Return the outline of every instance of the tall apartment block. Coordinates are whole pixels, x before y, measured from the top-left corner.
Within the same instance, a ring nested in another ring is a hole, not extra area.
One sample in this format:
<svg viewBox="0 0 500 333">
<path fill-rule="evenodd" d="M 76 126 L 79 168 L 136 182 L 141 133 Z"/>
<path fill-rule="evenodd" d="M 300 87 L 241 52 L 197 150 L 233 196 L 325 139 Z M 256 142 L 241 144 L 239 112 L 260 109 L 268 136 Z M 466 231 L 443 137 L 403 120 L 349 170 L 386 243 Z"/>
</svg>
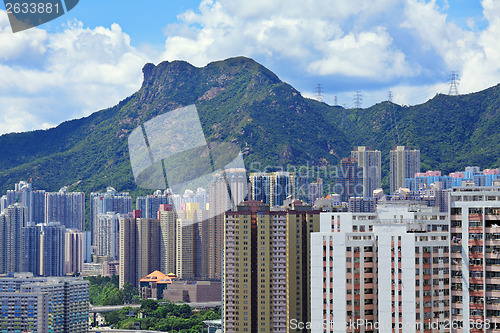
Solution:
<svg viewBox="0 0 500 333">
<path fill-rule="evenodd" d="M 141 211 L 144 218 L 156 218 L 159 210 L 160 205 L 167 204 L 172 204 L 172 195 L 167 193 L 167 190 L 163 193 L 158 190 L 152 195 L 143 196 L 137 197 L 136 202 L 136 209 Z"/>
<path fill-rule="evenodd" d="M 80 231 L 76 229 L 66 229 L 65 238 L 65 273 L 68 274 L 78 273 L 82 272 L 83 268 L 84 258 L 84 232 Z"/>
<path fill-rule="evenodd" d="M 22 269 L 22 241 L 21 243 L 22 228 L 27 225 L 28 212 L 26 207 L 19 203 L 8 206 L 0 215 L 0 274 L 5 273 L 21 271 Z"/>
<path fill-rule="evenodd" d="M 21 247 L 20 269 L 18 271 L 30 272 L 36 276 L 64 276 L 67 272 L 65 267 L 69 267 L 82 270 L 83 262 L 83 250 L 81 245 L 79 248 L 80 254 L 79 258 L 76 253 L 71 252 L 71 250 L 77 251 L 76 244 L 74 244 L 75 238 L 79 236 L 82 243 L 83 239 L 83 232 L 74 229 L 67 232 L 65 227 L 58 223 L 44 223 L 35 225 L 31 224 L 22 228 L 19 243 Z M 75 261 L 67 262 L 71 259 L 75 259 Z M 77 272 L 77 270 L 73 270 L 69 273 Z M 72 256 L 67 259 L 67 255 Z M 70 241 L 69 245 L 66 241 Z"/>
<path fill-rule="evenodd" d="M 97 243 L 95 230 L 97 229 L 98 218 L 99 214 L 106 214 L 109 212 L 113 212 L 119 214 L 126 214 L 132 212 L 132 199 L 128 192 L 117 193 L 115 189 L 111 187 L 108 187 L 105 193 L 94 192 L 90 194 L 90 227 L 92 238 L 92 244 L 94 245 Z"/>
<path fill-rule="evenodd" d="M 182 211 L 174 211 L 172 205 L 160 205 L 160 210 L 158 213 L 160 225 L 160 269 L 162 272 L 173 273 L 178 277 L 184 279 L 208 279 L 208 252 L 213 239 L 208 237 L 208 225 L 209 219 L 207 210 L 199 209 L 199 203 L 186 203 L 186 209 Z"/>
<path fill-rule="evenodd" d="M 450 332 L 444 328 L 450 318 L 449 228 L 448 214 L 422 205 L 406 204 L 379 204 L 375 213 L 353 213 L 321 212 L 321 232 L 311 234 L 311 314 L 312 332 Z M 296 321 L 293 326 L 299 326 Z"/>
<path fill-rule="evenodd" d="M 137 241 L 136 245 L 137 253 L 137 273 L 139 278 L 143 277 L 160 268 L 160 251 L 159 253 L 160 245 L 159 240 L 160 230 L 159 226 L 160 226 L 158 219 L 140 218 L 136 219 L 137 227 Z"/>
<path fill-rule="evenodd" d="M 290 332 L 289 322 L 294 319 L 303 322 L 309 321 L 311 299 L 309 294 L 310 282 L 310 233 L 319 230 L 319 212 L 301 202 L 289 200 L 285 202 L 285 207 L 275 208 L 258 201 L 249 201 L 238 205 L 236 211 L 228 211 L 225 215 L 225 225 L 223 281 L 223 319 L 225 332 Z"/>
<path fill-rule="evenodd" d="M 236 169 L 227 169 L 215 175 L 209 186 L 209 219 L 203 221 L 203 229 L 207 239 L 213 240 L 208 243 L 208 248 L 206 254 L 207 265 L 206 269 L 208 279 L 221 279 L 222 275 L 221 266 L 222 268 L 222 258 L 224 238 L 224 214 L 226 211 L 236 209 L 237 205 L 243 201 L 248 197 L 249 193 L 248 183 L 245 169 L 234 168 Z"/>
<path fill-rule="evenodd" d="M 316 182 L 312 183 L 309 184 L 308 189 L 309 199 L 309 203 L 314 206 L 315 201 L 318 199 L 322 198 L 323 194 L 323 182 L 321 178 L 318 178 Z"/>
<path fill-rule="evenodd" d="M 271 206 L 271 207 L 284 205 L 283 204 L 285 200 L 290 198 L 295 198 L 295 177 L 293 172 L 289 172 L 279 171 L 280 172 L 262 173 L 264 172 L 250 174 L 251 194 L 251 200 L 261 201 Z"/>
<path fill-rule="evenodd" d="M 130 283 L 132 286 L 137 287 L 139 278 L 145 276 L 154 271 L 159 269 L 160 263 L 159 242 L 160 236 L 159 223 L 158 219 L 141 218 L 141 211 L 134 210 L 132 215 L 127 215 L 120 218 L 120 243 L 119 266 L 119 285 L 121 289 L 125 283 Z"/>
<path fill-rule="evenodd" d="M 363 196 L 363 169 L 359 167 L 356 159 L 352 158 L 343 158 L 340 163 L 340 167 L 337 171 L 335 179 L 335 192 L 339 194 L 342 202 L 348 202 L 350 197 L 358 197 Z"/>
<path fill-rule="evenodd" d="M 372 150 L 372 148 L 363 146 L 359 146 L 354 148 L 351 152 L 351 158 L 356 159 L 358 163 L 358 166 L 363 168 L 363 197 L 373 197 L 373 191 L 381 187 L 381 152 L 377 150 Z"/>
<path fill-rule="evenodd" d="M 415 149 L 411 149 L 410 147 L 401 146 L 394 147 L 390 152 L 390 193 L 392 194 L 401 187 L 405 187 L 405 178 L 411 178 L 415 177 L 415 174 L 420 172 L 420 150 Z"/>
<path fill-rule="evenodd" d="M 38 224 L 37 227 L 39 231 L 40 242 L 39 240 L 40 248 L 40 252 L 39 271 L 41 276 L 64 276 L 66 272 L 65 269 L 65 237 L 66 229 L 63 224 L 55 223 Z"/>
<path fill-rule="evenodd" d="M 119 221 L 120 248 L 119 253 L 119 287 L 122 288 L 126 283 L 130 283 L 134 287 L 138 287 L 137 260 L 137 248 L 138 244 L 137 237 L 137 226 L 136 219 L 141 217 L 141 212 L 136 210 L 132 214 L 128 214 L 121 217 Z"/>
<path fill-rule="evenodd" d="M 19 203 L 26 207 L 28 211 L 27 216 L 27 221 L 34 223 L 44 223 L 45 195 L 45 190 L 32 190 L 32 184 L 24 181 L 15 184 L 14 190 L 8 190 L 6 194 L 0 199 L 0 210 L 4 211 L 7 207 L 16 203 Z"/>
<path fill-rule="evenodd" d="M 119 253 L 119 222 L 120 214 L 112 212 L 107 213 L 100 213 L 98 214 L 94 224 L 94 232 L 95 240 L 94 238 L 95 255 L 108 257 L 118 261 Z"/>
<path fill-rule="evenodd" d="M 67 187 L 63 187 L 57 192 L 53 192 L 45 193 L 45 222 L 55 222 L 63 224 L 66 228 L 73 229 L 84 230 L 85 220 L 85 194 L 82 192 L 68 192 Z"/>
<path fill-rule="evenodd" d="M 454 188 L 450 194 L 451 232 L 451 267 L 452 319 L 459 323 L 466 323 L 455 332 L 500 332 L 500 188 L 499 184 L 494 187 L 464 187 Z"/>
<path fill-rule="evenodd" d="M 88 331 L 88 317 L 89 283 L 81 278 L 35 278 L 29 273 L 16 273 L 5 277 L 0 277 L 0 307 L 2 315 L 0 319 L 0 331 L 5 332 L 29 332 L 80 333 Z"/>
<path fill-rule="evenodd" d="M 176 271 L 176 254 L 177 246 L 176 248 L 177 212 L 173 210 L 172 205 L 161 204 L 159 208 L 158 217 L 160 225 L 160 251 L 161 255 L 160 260 L 160 271 L 166 274 L 175 273 Z"/>
</svg>

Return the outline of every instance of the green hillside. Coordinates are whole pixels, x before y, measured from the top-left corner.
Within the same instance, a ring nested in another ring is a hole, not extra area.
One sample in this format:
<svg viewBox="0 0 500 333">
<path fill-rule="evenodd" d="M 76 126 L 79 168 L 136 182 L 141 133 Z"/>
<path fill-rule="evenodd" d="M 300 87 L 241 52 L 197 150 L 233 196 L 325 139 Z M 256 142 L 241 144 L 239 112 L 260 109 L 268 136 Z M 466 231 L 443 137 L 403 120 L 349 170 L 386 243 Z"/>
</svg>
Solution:
<svg viewBox="0 0 500 333">
<path fill-rule="evenodd" d="M 384 102 L 365 109 L 343 109 L 305 98 L 291 86 L 279 80 L 277 76 L 251 59 L 240 57 L 212 63 L 200 69 L 182 61 L 164 62 L 156 66 L 149 64 L 144 66 L 144 81 L 140 90 L 114 107 L 96 112 L 88 117 L 65 122 L 53 129 L 4 135 L 0 136 L 0 192 L 4 193 L 20 180 L 30 180 L 35 188 L 55 191 L 66 184 L 71 189 L 88 192 L 104 190 L 107 185 L 137 194 L 151 192 L 136 189 L 130 165 L 127 143 L 129 132 L 149 119 L 182 106 L 193 104 L 197 106 L 205 135 L 211 140 L 237 143 L 243 153 L 247 167 L 301 165 L 328 167 L 336 165 L 341 157 L 347 157 L 353 146 L 367 145 L 382 151 L 383 165 L 387 171 L 389 149 L 395 145 L 407 145 L 420 149 L 424 169 L 440 169 L 445 172 L 462 169 L 467 165 L 477 165 L 483 168 L 500 166 L 500 86 L 469 95 L 455 96 L 438 95 L 424 104 L 406 107 Z"/>
</svg>

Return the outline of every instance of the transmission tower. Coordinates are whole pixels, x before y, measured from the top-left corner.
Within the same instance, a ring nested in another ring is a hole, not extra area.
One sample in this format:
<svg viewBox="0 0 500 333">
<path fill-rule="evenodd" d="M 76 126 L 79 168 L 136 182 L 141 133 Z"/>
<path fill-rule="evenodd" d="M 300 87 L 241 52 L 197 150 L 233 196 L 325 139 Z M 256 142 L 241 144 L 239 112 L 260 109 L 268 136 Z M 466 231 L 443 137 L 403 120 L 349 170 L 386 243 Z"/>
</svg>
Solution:
<svg viewBox="0 0 500 333">
<path fill-rule="evenodd" d="M 320 102 L 323 102 L 323 96 L 321 86 L 321 84 L 317 84 L 316 91 L 316 100 Z"/>
<path fill-rule="evenodd" d="M 357 108 L 361 108 L 362 95 L 361 94 L 359 91 L 357 91 L 354 98 L 354 107 Z"/>
<path fill-rule="evenodd" d="M 338 106 L 338 97 L 336 96 L 334 96 L 334 106 Z"/>
<path fill-rule="evenodd" d="M 388 102 L 392 103 L 393 101 L 393 95 L 392 91 L 389 90 L 387 94 L 387 102 Z"/>
<path fill-rule="evenodd" d="M 452 71 L 450 75 L 450 84 L 449 95 L 455 95 L 455 96 L 459 95 L 458 91 L 459 77 L 458 73 L 456 71 Z"/>
</svg>

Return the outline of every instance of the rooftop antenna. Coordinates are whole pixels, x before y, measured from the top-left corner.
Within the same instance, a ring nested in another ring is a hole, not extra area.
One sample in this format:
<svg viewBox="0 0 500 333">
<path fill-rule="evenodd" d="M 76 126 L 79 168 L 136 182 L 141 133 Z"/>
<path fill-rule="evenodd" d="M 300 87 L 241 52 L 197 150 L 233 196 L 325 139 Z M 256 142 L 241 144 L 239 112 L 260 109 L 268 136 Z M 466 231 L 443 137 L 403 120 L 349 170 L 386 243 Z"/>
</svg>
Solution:
<svg viewBox="0 0 500 333">
<path fill-rule="evenodd" d="M 317 84 L 316 91 L 316 100 L 320 102 L 323 102 L 323 96 L 322 91 L 321 84 Z"/>
<path fill-rule="evenodd" d="M 459 95 L 458 91 L 459 77 L 458 73 L 456 71 L 452 71 L 450 75 L 450 87 L 448 96 L 449 95 L 453 95 L 457 96 Z"/>
</svg>

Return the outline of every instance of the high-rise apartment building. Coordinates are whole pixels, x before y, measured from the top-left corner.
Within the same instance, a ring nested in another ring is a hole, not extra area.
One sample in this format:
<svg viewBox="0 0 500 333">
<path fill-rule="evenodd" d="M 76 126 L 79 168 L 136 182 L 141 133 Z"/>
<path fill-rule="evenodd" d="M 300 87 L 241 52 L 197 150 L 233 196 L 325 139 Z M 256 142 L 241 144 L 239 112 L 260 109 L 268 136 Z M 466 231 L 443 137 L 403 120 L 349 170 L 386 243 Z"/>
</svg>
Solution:
<svg viewBox="0 0 500 333">
<path fill-rule="evenodd" d="M 96 245 L 96 234 L 95 230 L 97 229 L 98 218 L 99 214 L 106 214 L 110 212 L 113 212 L 117 214 L 126 214 L 132 212 L 132 199 L 128 192 L 117 193 L 115 189 L 111 187 L 108 187 L 105 193 L 94 192 L 90 194 L 90 228 L 93 239 L 91 244 Z"/>
<path fill-rule="evenodd" d="M 393 147 L 393 148 L 390 152 L 390 190 L 391 194 L 392 194 L 401 187 L 405 187 L 405 178 L 411 178 L 415 177 L 415 174 L 420 172 L 420 150 L 415 149 L 411 149 L 410 147 L 401 146 Z"/>
<path fill-rule="evenodd" d="M 373 191 L 381 187 L 381 152 L 377 150 L 373 150 L 370 147 L 358 146 L 351 152 L 351 158 L 356 159 L 358 163 L 358 166 L 363 168 L 363 177 L 362 175 L 363 183 L 363 197 L 373 197 Z"/>
<path fill-rule="evenodd" d="M 73 229 L 84 230 L 85 220 L 85 194 L 82 192 L 68 192 L 68 187 L 63 187 L 57 192 L 45 193 L 45 222 L 49 223 L 52 222 L 62 223 L 66 228 Z"/>
<path fill-rule="evenodd" d="M 88 331 L 88 316 L 89 282 L 79 278 L 44 278 L 40 277 L 36 278 L 30 273 L 16 273 L 5 277 L 0 277 L 0 307 L 2 315 L 0 319 L 0 331 L 5 332 L 27 332 L 82 333 Z"/>
<path fill-rule="evenodd" d="M 8 206 L 3 213 L 0 213 L 0 274 L 5 273 L 21 271 L 22 269 L 22 244 L 21 240 L 22 230 L 27 224 L 28 211 L 26 207 L 19 203 Z"/>
<path fill-rule="evenodd" d="M 223 296 L 223 319 L 225 332 L 290 332 L 290 320 L 297 320 L 301 322 L 308 322 L 311 302 L 309 291 L 310 285 L 310 232 L 319 231 L 319 212 L 297 201 L 285 201 L 285 207 L 272 208 L 258 201 L 249 201 L 237 206 L 237 210 L 225 212 L 225 222 Z"/>
<path fill-rule="evenodd" d="M 208 211 L 200 209 L 198 202 L 185 204 L 185 210 L 177 211 L 173 211 L 172 205 L 160 205 L 160 210 L 158 213 L 160 224 L 160 270 L 164 272 L 173 273 L 178 277 L 184 279 L 208 279 L 208 251 L 213 239 L 208 237 L 208 224 L 210 220 L 208 216 Z"/>
<path fill-rule="evenodd" d="M 236 206 L 248 197 L 248 183 L 245 169 L 227 169 L 222 172 L 215 174 L 214 178 L 211 182 L 209 188 L 209 219 L 202 222 L 203 226 L 203 232 L 207 239 L 213 240 L 208 242 L 206 251 L 207 275 L 207 279 L 221 279 L 222 273 L 221 269 L 224 237 L 224 213 L 229 210 L 236 209 Z"/>
<path fill-rule="evenodd" d="M 500 332 L 500 183 L 493 187 L 455 187 L 450 194 L 451 244 L 451 275 L 452 319 L 461 326 L 455 332 Z"/>
<path fill-rule="evenodd" d="M 97 214 L 97 218 L 94 224 L 94 239 L 95 255 L 100 256 L 105 256 L 111 258 L 114 260 L 118 260 L 119 254 L 119 219 L 121 215 L 114 212 L 110 212 L 106 213 Z"/>
<path fill-rule="evenodd" d="M 143 277 L 160 268 L 160 231 L 158 219 L 142 218 L 140 211 L 134 210 L 132 215 L 126 215 L 119 218 L 120 228 L 119 273 L 119 285 L 121 289 L 125 283 L 130 283 L 132 286 L 137 287 L 139 278 Z"/>
<path fill-rule="evenodd" d="M 66 272 L 65 269 L 65 237 L 66 229 L 63 224 L 55 223 L 46 223 L 36 225 L 39 231 L 40 256 L 39 265 L 39 271 L 41 276 L 64 276 Z"/>
<path fill-rule="evenodd" d="M 250 174 L 251 194 L 251 199 L 257 201 L 261 201 L 268 204 L 272 207 L 277 206 L 281 206 L 286 199 L 295 198 L 295 177 L 293 172 L 289 172 L 279 171 L 280 172 L 263 173 L 265 172 L 253 173 Z"/>
<path fill-rule="evenodd" d="M 44 223 L 45 194 L 44 190 L 32 190 L 32 184 L 24 181 L 21 181 L 15 184 L 14 190 L 8 190 L 6 195 L 2 196 L 1 205 L 1 211 L 2 211 L 9 206 L 18 203 L 26 207 L 28 211 L 27 216 L 27 221 L 34 223 Z"/>
<path fill-rule="evenodd" d="M 83 269 L 84 257 L 84 232 L 80 231 L 76 229 L 67 229 L 65 235 L 65 274 L 81 273 Z"/>
<path fill-rule="evenodd" d="M 343 158 L 340 163 L 340 167 L 337 169 L 337 173 L 335 177 L 335 193 L 340 194 L 341 202 L 348 202 L 350 197 L 359 197 L 363 195 L 363 168 L 358 166 L 357 160 L 352 158 Z"/>
<path fill-rule="evenodd" d="M 311 332 L 449 332 L 445 327 L 450 324 L 449 222 L 448 213 L 440 213 L 437 209 L 415 204 L 388 203 L 378 205 L 375 213 L 321 212 L 321 232 L 311 234 Z M 294 322 L 292 327 L 298 327 L 299 323 Z"/>
<path fill-rule="evenodd" d="M 119 287 L 122 288 L 126 283 L 130 283 L 134 287 L 138 287 L 137 260 L 137 247 L 138 243 L 137 236 L 137 226 L 136 219 L 141 217 L 140 211 L 135 210 L 132 214 L 128 214 L 121 217 L 119 221 L 120 225 L 119 230 L 120 237 L 119 264 Z"/>
<path fill-rule="evenodd" d="M 172 205 L 161 204 L 159 208 L 158 217 L 160 225 L 160 251 L 161 255 L 160 260 L 160 271 L 168 274 L 172 273 L 175 274 L 176 270 L 176 240 L 177 218 L 177 212 L 173 210 Z"/>
<path fill-rule="evenodd" d="M 160 268 L 160 253 L 159 251 L 160 247 L 159 238 L 160 232 L 158 219 L 146 218 L 136 219 L 137 227 L 137 273 L 139 277 L 143 277 Z"/>
<path fill-rule="evenodd" d="M 152 195 L 143 196 L 137 197 L 136 202 L 136 209 L 141 210 L 143 218 L 156 218 L 158 212 L 161 205 L 168 204 L 173 204 L 172 198 L 172 194 L 167 191 L 163 192 L 159 190 Z"/>
<path fill-rule="evenodd" d="M 30 272 L 36 276 L 40 276 L 40 241 L 39 228 L 32 224 L 30 224 L 27 226 L 22 228 L 21 235 L 21 244 L 22 248 L 21 250 L 22 256 L 21 261 L 22 267 L 20 271 L 25 272 Z"/>
<path fill-rule="evenodd" d="M 322 198 L 323 194 L 323 182 L 321 178 L 318 178 L 316 182 L 312 183 L 311 182 L 308 186 L 309 203 L 314 206 L 315 201 L 318 199 Z"/>
</svg>

